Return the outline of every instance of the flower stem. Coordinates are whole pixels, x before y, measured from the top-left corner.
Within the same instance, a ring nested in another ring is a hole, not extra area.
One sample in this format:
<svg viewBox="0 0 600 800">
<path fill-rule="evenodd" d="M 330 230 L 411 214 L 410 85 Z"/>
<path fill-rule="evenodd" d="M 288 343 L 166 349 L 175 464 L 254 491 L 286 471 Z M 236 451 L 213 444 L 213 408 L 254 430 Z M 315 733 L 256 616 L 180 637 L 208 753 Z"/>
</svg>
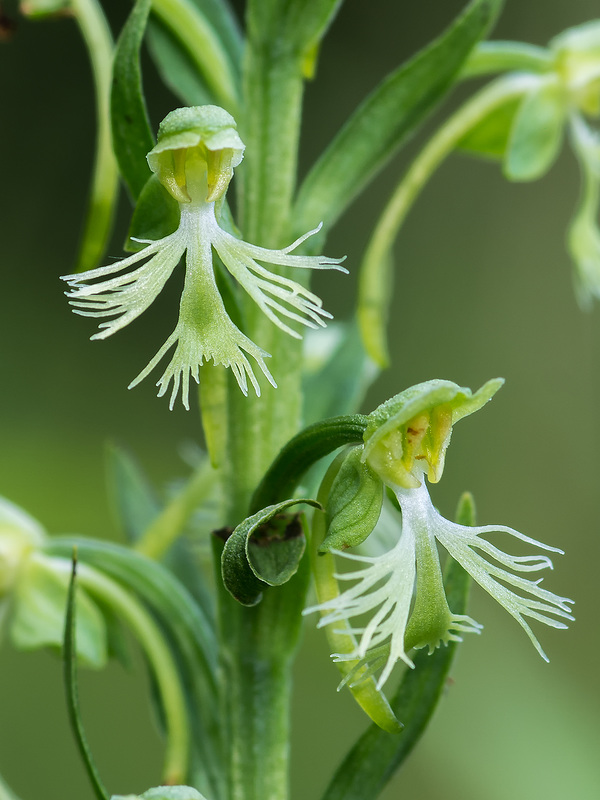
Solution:
<svg viewBox="0 0 600 800">
<path fill-rule="evenodd" d="M 229 759 L 227 777 L 229 785 L 228 800 L 285 800 L 288 796 L 289 724 L 289 701 L 291 689 L 291 663 L 301 630 L 301 615 L 309 579 L 308 558 L 304 557 L 292 580 L 279 587 L 266 587 L 262 601 L 254 607 L 244 607 L 232 598 L 220 579 L 220 568 L 217 582 L 218 592 L 219 626 L 223 639 L 221 654 L 224 690 L 221 696 L 224 733 Z M 219 564 L 224 542 L 214 536 L 215 560 Z"/>
<path fill-rule="evenodd" d="M 366 349 L 371 357 L 381 366 L 386 366 L 388 362 L 385 334 L 392 276 L 392 250 L 395 239 L 406 217 L 420 193 L 442 162 L 456 147 L 469 130 L 497 108 L 522 96 L 540 82 L 538 75 L 515 74 L 500 78 L 479 92 L 469 100 L 436 132 L 416 158 L 389 200 L 380 217 L 368 244 L 361 267 L 359 283 L 358 319 Z"/>
<path fill-rule="evenodd" d="M 110 29 L 100 6 L 95 0 L 72 0 L 72 8 L 89 53 L 96 89 L 97 136 L 95 162 L 88 212 L 77 264 L 78 271 L 94 268 L 104 253 L 112 227 L 113 216 L 117 197 L 118 181 L 117 163 L 113 153 L 110 126 L 110 93 L 112 73 L 113 43 Z"/>
<path fill-rule="evenodd" d="M 262 601 L 251 609 L 237 604 L 221 586 L 220 615 L 221 650 L 223 671 L 222 698 L 227 727 L 225 737 L 229 779 L 229 800 L 286 800 L 288 790 L 290 663 L 299 630 L 305 587 L 299 589 L 299 575 L 283 586 L 266 591 Z M 301 60 L 295 52 L 281 52 L 285 45 L 260 31 L 260 0 L 254 0 L 248 7 L 248 39 L 244 69 L 244 115 L 239 128 L 247 146 L 246 157 L 238 173 L 241 183 L 239 220 L 245 240 L 264 247 L 284 246 L 291 230 L 290 211 L 296 178 L 297 154 L 303 86 Z M 301 424 L 301 343 L 275 327 L 249 297 L 242 300 L 244 333 L 272 356 L 271 370 L 279 387 L 275 390 L 262 380 L 262 397 L 243 397 L 233 382 L 229 380 L 227 458 L 224 483 L 228 525 L 235 525 L 246 517 L 254 488 L 282 445 L 296 433 Z M 286 276 L 288 268 L 279 268 L 278 273 Z"/>
<path fill-rule="evenodd" d="M 555 58 L 554 54 L 546 48 L 526 43 L 509 41 L 486 41 L 480 43 L 473 51 L 460 74 L 462 80 L 496 72 L 517 71 L 537 72 L 541 73 L 552 69 Z"/>
<path fill-rule="evenodd" d="M 194 64 L 213 92 L 217 102 L 232 114 L 236 116 L 239 101 L 235 75 L 230 60 L 214 30 L 196 4 L 185 0 L 153 0 L 152 10 L 174 34 L 186 50 Z"/>
<path fill-rule="evenodd" d="M 286 52 L 285 43 L 272 40 L 260 27 L 261 12 L 259 0 L 254 0 L 248 7 L 248 38 L 244 68 L 244 116 L 240 122 L 241 135 L 247 146 L 244 162 L 237 173 L 241 183 L 239 220 L 245 240 L 263 247 L 274 248 L 287 244 L 291 229 L 290 212 L 296 180 L 297 156 L 303 88 L 302 60 L 295 51 Z M 229 459 L 230 473 L 227 483 L 230 505 L 229 524 L 235 524 L 245 517 L 252 492 L 259 477 L 263 474 L 283 443 L 296 434 L 301 422 L 301 343 L 276 327 L 249 297 L 243 297 L 242 306 L 245 334 L 272 356 L 272 371 L 279 388 L 275 391 L 263 381 L 264 389 L 261 397 L 242 397 L 236 389 L 230 393 Z M 274 271 L 286 276 L 290 268 L 281 267 Z"/>
</svg>

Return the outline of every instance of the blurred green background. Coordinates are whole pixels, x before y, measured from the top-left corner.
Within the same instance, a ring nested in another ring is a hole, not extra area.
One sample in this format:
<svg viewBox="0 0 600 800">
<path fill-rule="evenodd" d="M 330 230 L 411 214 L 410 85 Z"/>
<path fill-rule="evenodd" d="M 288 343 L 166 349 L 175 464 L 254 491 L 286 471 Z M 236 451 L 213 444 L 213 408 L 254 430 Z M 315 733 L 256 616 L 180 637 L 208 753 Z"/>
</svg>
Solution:
<svg viewBox="0 0 600 800">
<path fill-rule="evenodd" d="M 567 151 L 546 178 L 530 185 L 508 185 L 496 165 L 455 157 L 444 166 L 417 203 L 398 242 L 395 300 L 390 337 L 394 364 L 371 389 L 364 410 L 417 381 L 440 376 L 474 388 L 492 376 L 503 375 L 508 383 L 489 407 L 456 429 L 442 483 L 431 493 L 441 512 L 450 517 L 462 490 L 474 492 L 481 523 L 504 523 L 567 551 L 546 581 L 552 590 L 575 598 L 577 620 L 569 631 L 537 630 L 551 662 L 541 661 L 518 625 L 475 587 L 470 612 L 486 629 L 461 647 L 451 684 L 421 745 L 383 796 L 390 800 L 414 791 L 427 800 L 522 800 L 529 798 L 593 800 L 600 797 L 597 607 L 599 434 L 600 314 L 583 314 L 576 306 L 563 236 L 579 191 L 576 162 Z M 104 445 L 112 439 L 131 447 L 159 487 L 187 472 L 180 447 L 201 438 L 197 416 L 155 399 L 152 380 L 129 393 L 125 387 L 162 341 L 175 315 L 177 286 L 145 318 L 105 343 L 88 342 L 94 326 L 69 312 L 58 275 L 71 271 L 81 227 L 94 138 L 94 108 L 88 59 L 73 21 L 34 23 L 20 19 L 13 38 L 0 44 L 0 222 L 3 277 L 0 295 L 0 492 L 41 520 L 51 532 L 117 538 L 104 490 Z M 348 0 L 325 41 L 316 82 L 308 87 L 302 163 L 305 169 L 356 104 L 381 76 L 437 34 L 464 4 L 453 0 L 423 0 L 418 4 Z M 48 654 L 23 655 L 3 646 L 0 656 L 0 771 L 20 796 L 84 800 L 92 797 L 67 726 L 59 661 Z M 81 696 L 89 737 L 107 787 L 116 792 L 141 791 L 158 781 L 162 750 L 146 701 L 144 673 L 112 666 L 104 674 L 81 673 Z M 295 800 L 316 799 L 341 756 L 365 725 L 347 693 L 336 694 L 337 671 L 329 662 L 326 643 L 309 620 L 295 678 L 293 779 Z M 358 264 L 368 231 L 408 160 L 425 139 L 424 128 L 332 232 L 327 253 L 347 253 L 351 277 L 321 276 L 315 287 L 338 319 L 351 314 Z M 598 16 L 598 0 L 509 0 L 493 36 L 543 44 L 560 30 Z M 176 104 L 147 63 L 144 74 L 154 126 Z M 125 197 L 110 253 L 119 256 L 129 211 Z M 117 31 L 130 5 L 112 0 L 108 10 Z M 16 19 L 14 6 L 3 10 Z"/>
</svg>

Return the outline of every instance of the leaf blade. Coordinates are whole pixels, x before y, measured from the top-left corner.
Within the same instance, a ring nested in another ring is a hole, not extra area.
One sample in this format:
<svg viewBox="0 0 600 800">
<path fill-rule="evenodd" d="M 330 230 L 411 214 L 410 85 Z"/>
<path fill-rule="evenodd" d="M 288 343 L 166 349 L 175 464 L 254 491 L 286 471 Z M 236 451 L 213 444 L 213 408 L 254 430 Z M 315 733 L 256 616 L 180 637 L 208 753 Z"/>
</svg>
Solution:
<svg viewBox="0 0 600 800">
<path fill-rule="evenodd" d="M 111 119 L 113 146 L 121 174 L 126 183 L 133 198 L 137 199 L 151 174 L 146 160 L 146 155 L 154 145 L 154 140 L 151 130 L 143 93 L 140 59 L 141 46 L 151 6 L 151 0 L 137 0 L 122 30 L 117 42 L 115 53 L 111 94 Z"/>
<path fill-rule="evenodd" d="M 63 648 L 63 664 L 68 714 L 75 737 L 77 745 L 94 792 L 98 800 L 109 800 L 109 796 L 101 780 L 90 751 L 80 714 L 78 693 L 77 674 L 77 664 L 75 634 L 75 597 L 77 557 L 75 548 L 72 557 L 72 569 L 67 598 Z"/>
<path fill-rule="evenodd" d="M 474 0 L 450 27 L 430 45 L 389 75 L 364 101 L 334 139 L 307 176 L 299 192 L 294 215 L 300 229 L 305 230 L 322 220 L 331 225 L 389 159 L 406 138 L 422 121 L 446 93 L 475 44 L 485 35 L 499 12 L 503 0 Z M 404 109 L 402 114 L 397 113 L 398 108 Z"/>
</svg>

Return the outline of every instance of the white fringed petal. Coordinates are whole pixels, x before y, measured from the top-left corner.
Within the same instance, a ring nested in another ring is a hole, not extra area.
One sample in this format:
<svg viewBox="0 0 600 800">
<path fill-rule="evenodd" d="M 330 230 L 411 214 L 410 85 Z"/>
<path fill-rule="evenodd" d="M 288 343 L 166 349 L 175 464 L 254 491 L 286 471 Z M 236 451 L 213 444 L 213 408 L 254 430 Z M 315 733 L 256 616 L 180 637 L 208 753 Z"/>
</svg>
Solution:
<svg viewBox="0 0 600 800">
<path fill-rule="evenodd" d="M 231 368 L 243 393 L 248 394 L 248 381 L 260 396 L 260 386 L 247 355 L 251 356 L 272 386 L 277 386 L 265 363 L 268 354 L 249 339 L 234 325 L 227 313 L 216 285 L 213 267 L 213 247 L 226 268 L 274 324 L 293 337 L 301 338 L 300 334 L 283 320 L 290 320 L 312 328 L 325 325 L 324 320 L 332 318 L 316 295 L 291 279 L 271 273 L 254 259 L 281 266 L 315 269 L 333 268 L 346 272 L 338 259 L 333 260 L 320 256 L 289 255 L 291 251 L 319 229 L 310 232 L 282 250 L 268 250 L 239 240 L 222 230 L 216 220 L 213 202 L 181 203 L 180 223 L 176 232 L 113 264 L 83 273 L 63 276 L 72 289 L 67 295 L 76 314 L 104 319 L 92 339 L 107 338 L 140 316 L 154 302 L 185 253 L 186 277 L 181 300 L 179 320 L 174 331 L 147 366 L 129 386 L 134 387 L 154 369 L 171 348 L 175 347 L 171 360 L 158 383 L 160 396 L 165 395 L 172 380 L 170 409 L 181 387 L 183 405 L 189 409 L 189 378 L 199 381 L 199 367 L 207 362 Z"/>
<path fill-rule="evenodd" d="M 441 583 L 436 580 L 439 570 L 439 558 L 434 541 L 439 542 L 487 592 L 519 622 L 542 657 L 548 660 L 525 618 L 535 619 L 555 628 L 566 628 L 565 620 L 572 620 L 571 609 L 572 601 L 540 587 L 541 579 L 530 580 L 517 573 L 529 573 L 552 567 L 550 559 L 544 555 L 514 556 L 504 552 L 481 537 L 497 531 L 547 551 L 562 552 L 504 526 L 484 526 L 470 527 L 451 522 L 440 515 L 432 505 L 424 478 L 419 487 L 411 489 L 394 488 L 402 513 L 402 533 L 395 546 L 385 554 L 373 557 L 334 550 L 336 556 L 364 565 L 360 569 L 338 573 L 336 577 L 342 581 L 356 581 L 353 585 L 331 600 L 308 609 L 306 613 L 317 611 L 323 614 L 318 627 L 362 617 L 363 623 L 350 629 L 357 637 L 356 649 L 350 653 L 332 655 L 335 661 L 358 661 L 358 666 L 370 666 L 369 675 L 382 668 L 377 687 L 382 688 L 398 659 L 414 666 L 406 651 L 411 646 L 428 646 L 431 653 L 441 642 L 461 641 L 460 633 L 480 633 L 482 626 L 466 615 L 454 615 L 448 607 Z M 415 604 L 413 597 L 419 580 L 419 591 L 437 611 L 442 626 L 423 631 L 421 640 L 414 624 Z M 429 564 L 425 554 L 436 563 Z M 482 553 L 494 560 L 488 562 Z M 344 682 L 352 682 L 352 674 Z"/>
</svg>

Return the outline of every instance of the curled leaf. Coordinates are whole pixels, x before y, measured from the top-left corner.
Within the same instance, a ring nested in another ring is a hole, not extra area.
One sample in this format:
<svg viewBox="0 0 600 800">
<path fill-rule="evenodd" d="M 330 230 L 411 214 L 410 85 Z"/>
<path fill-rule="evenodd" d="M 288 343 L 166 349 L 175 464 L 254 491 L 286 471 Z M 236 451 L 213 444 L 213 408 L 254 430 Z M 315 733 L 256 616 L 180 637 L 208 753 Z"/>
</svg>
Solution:
<svg viewBox="0 0 600 800">
<path fill-rule="evenodd" d="M 222 555 L 221 565 L 224 584 L 233 597 L 243 605 L 252 606 L 260 602 L 265 586 L 281 585 L 289 580 L 297 570 L 305 548 L 305 537 L 297 515 L 281 515 L 290 506 L 302 503 L 319 508 L 319 503 L 309 499 L 291 499 L 269 506 L 244 520 L 227 539 Z"/>
</svg>

